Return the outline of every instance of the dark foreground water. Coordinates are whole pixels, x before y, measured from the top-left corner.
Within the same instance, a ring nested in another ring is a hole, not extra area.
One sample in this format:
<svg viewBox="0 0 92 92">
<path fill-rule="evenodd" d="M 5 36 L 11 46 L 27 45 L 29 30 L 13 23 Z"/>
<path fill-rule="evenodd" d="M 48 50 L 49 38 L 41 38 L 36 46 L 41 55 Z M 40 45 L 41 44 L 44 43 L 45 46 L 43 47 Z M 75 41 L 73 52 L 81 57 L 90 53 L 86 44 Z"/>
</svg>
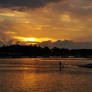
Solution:
<svg viewBox="0 0 92 92">
<path fill-rule="evenodd" d="M 80 58 L 67 58 L 63 59 L 53 58 L 49 58 L 45 59 L 41 58 L 33 58 L 35 59 L 27 58 L 22 58 L 18 59 L 0 59 L 0 92 L 92 92 L 92 69 L 82 68 L 81 68 L 76 65 L 83 64 L 92 63 L 92 60 L 88 59 Z M 60 73 L 59 65 L 59 62 L 62 61 L 64 65 L 64 67 Z"/>
</svg>

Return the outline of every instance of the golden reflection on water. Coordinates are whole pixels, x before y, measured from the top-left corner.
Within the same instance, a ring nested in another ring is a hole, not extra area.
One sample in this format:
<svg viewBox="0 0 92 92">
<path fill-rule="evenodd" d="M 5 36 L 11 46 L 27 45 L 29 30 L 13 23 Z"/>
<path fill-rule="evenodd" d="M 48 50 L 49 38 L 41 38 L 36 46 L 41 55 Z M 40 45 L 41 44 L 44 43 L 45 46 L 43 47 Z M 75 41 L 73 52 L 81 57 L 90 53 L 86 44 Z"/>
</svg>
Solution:
<svg viewBox="0 0 92 92">
<path fill-rule="evenodd" d="M 85 72 L 83 73 L 73 73 L 53 72 L 52 73 L 50 72 L 40 73 L 42 72 L 38 73 L 33 73 L 29 71 L 3 71 L 1 72 L 0 73 L 0 92 L 92 92 L 92 82 L 91 84 L 92 80 L 92 75 L 91 73 L 85 74 Z"/>
<path fill-rule="evenodd" d="M 24 80 L 22 81 L 24 86 L 24 90 L 26 90 L 28 92 L 90 92 L 92 91 L 92 87 L 91 83 L 92 79 L 91 80 L 92 75 L 90 76 L 91 75 L 80 74 L 76 75 L 78 74 L 74 74 L 58 73 L 35 73 L 25 72 L 24 76 Z"/>
<path fill-rule="evenodd" d="M 53 68 L 54 69 L 42 68 L 34 68 L 27 66 L 29 67 L 23 67 L 18 71 L 19 67 L 14 70 L 0 70 L 0 92 L 92 92 L 92 70 L 89 71 L 88 69 L 82 69 L 84 71 L 81 71 L 81 69 L 76 70 L 75 69 L 71 70 L 71 68 L 67 69 L 67 68 L 64 70 L 60 72 L 60 71 Z M 39 61 L 37 60 L 43 60 L 41 59 L 29 59 L 25 58 L 27 59 L 12 59 L 6 62 L 10 63 L 9 64 L 14 62 L 14 64 L 16 60 L 17 63 L 15 64 L 19 64 L 20 66 L 21 62 L 22 62 L 26 64 L 31 64 L 33 67 L 33 65 L 38 66 L 44 65 L 45 66 L 49 64 L 49 66 L 54 66 L 58 63 L 54 62 L 53 61 L 53 65 L 52 62 L 42 61 L 37 62 Z M 3 62 L 5 65 L 6 61 L 3 60 L 2 62 L 2 59 L 0 63 Z M 87 60 L 84 61 L 88 62 Z M 46 58 L 45 60 L 47 60 Z M 79 62 L 78 60 L 77 62 Z M 91 60 L 90 62 L 92 62 Z M 35 60 L 37 61 L 34 61 Z M 69 63 L 69 60 L 68 61 Z M 23 68 L 23 71 L 22 69 Z"/>
</svg>

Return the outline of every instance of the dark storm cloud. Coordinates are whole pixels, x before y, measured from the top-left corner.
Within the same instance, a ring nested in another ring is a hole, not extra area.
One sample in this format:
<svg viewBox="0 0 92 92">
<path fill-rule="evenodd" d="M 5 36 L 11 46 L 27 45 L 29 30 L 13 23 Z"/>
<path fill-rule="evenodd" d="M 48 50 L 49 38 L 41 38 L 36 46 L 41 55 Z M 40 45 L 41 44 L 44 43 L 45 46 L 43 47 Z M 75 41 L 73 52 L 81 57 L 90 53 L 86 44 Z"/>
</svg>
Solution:
<svg viewBox="0 0 92 92">
<path fill-rule="evenodd" d="M 22 8 L 20 9 L 29 8 L 33 8 L 31 9 L 43 7 L 49 3 L 56 3 L 61 1 L 63 0 L 0 0 L 0 7 L 3 8 L 16 8 L 14 9 L 19 8 L 19 9 Z"/>
</svg>

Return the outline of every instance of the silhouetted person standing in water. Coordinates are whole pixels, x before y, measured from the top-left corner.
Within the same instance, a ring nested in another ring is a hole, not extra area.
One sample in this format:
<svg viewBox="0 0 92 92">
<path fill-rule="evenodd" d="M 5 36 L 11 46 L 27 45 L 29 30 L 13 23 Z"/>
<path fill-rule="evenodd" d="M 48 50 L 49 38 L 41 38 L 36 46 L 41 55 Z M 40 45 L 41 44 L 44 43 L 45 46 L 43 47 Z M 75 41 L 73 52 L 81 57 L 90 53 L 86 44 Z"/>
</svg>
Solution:
<svg viewBox="0 0 92 92">
<path fill-rule="evenodd" d="M 60 69 L 64 67 L 63 66 L 62 62 L 59 62 L 60 71 L 63 69 Z"/>
</svg>

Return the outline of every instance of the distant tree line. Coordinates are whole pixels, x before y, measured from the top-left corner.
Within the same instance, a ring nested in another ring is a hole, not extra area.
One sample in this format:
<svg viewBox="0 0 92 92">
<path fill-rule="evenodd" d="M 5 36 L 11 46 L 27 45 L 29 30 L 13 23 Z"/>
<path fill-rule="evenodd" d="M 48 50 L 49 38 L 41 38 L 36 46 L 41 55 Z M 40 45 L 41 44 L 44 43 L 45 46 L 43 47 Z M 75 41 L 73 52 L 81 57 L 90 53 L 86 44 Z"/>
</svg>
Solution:
<svg viewBox="0 0 92 92">
<path fill-rule="evenodd" d="M 55 57 L 53 56 L 58 57 L 71 57 L 69 56 L 78 57 L 83 57 L 87 58 L 88 57 L 92 57 L 92 49 L 76 49 L 68 50 L 70 49 L 60 48 L 55 47 L 53 48 L 45 47 L 35 46 L 37 45 L 33 46 L 29 46 L 17 45 L 12 45 L 10 46 L 6 46 L 0 47 L 0 57 L 48 57 L 52 56 Z"/>
</svg>

